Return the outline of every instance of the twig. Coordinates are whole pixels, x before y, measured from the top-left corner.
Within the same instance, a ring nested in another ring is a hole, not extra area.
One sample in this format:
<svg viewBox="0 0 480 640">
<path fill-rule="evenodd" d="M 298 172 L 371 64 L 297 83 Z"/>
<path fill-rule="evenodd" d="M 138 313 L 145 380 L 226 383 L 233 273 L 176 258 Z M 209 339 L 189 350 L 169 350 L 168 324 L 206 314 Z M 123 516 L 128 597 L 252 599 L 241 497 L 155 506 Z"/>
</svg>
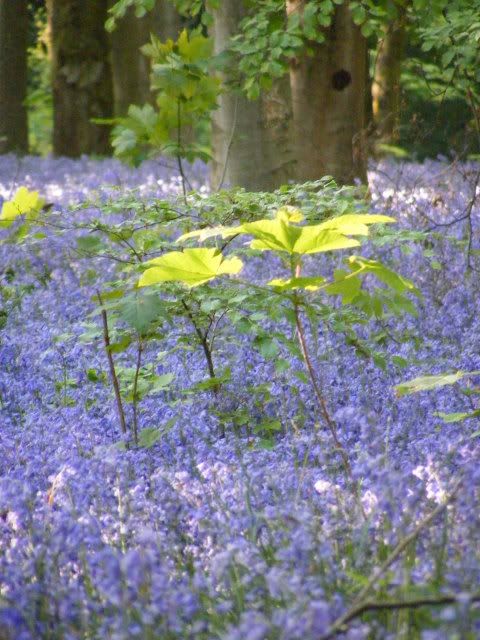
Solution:
<svg viewBox="0 0 480 640">
<path fill-rule="evenodd" d="M 183 297 L 181 302 L 192 325 L 204 352 L 205 357 L 210 378 L 215 381 L 216 377 L 211 350 L 207 337 L 207 333 L 203 333 L 195 319 L 190 308 Z M 219 390 L 216 384 L 213 388 L 215 393 Z"/>
<path fill-rule="evenodd" d="M 467 224 L 467 270 L 471 268 L 471 256 L 473 237 L 472 212 L 478 198 L 477 192 L 480 182 L 480 169 L 476 173 L 475 178 L 472 184 L 472 194 L 463 215 L 451 221 L 444 223 L 433 223 L 434 226 L 427 229 L 426 231 L 430 232 L 437 227 L 447 227 L 452 226 L 457 223 L 466 220 Z"/>
<path fill-rule="evenodd" d="M 318 382 L 312 362 L 310 357 L 300 312 L 299 302 L 296 293 L 293 297 L 293 303 L 296 327 L 299 342 L 302 354 L 320 411 L 331 435 L 335 445 L 341 456 L 344 468 L 361 512 L 365 520 L 367 520 L 367 516 L 360 498 L 358 490 L 358 485 L 354 479 L 348 455 L 338 436 L 336 424 L 329 413 L 323 393 Z M 300 277 L 301 271 L 301 265 L 297 264 L 295 270 L 295 277 Z"/>
<path fill-rule="evenodd" d="M 408 600 L 394 600 L 381 602 L 370 600 L 365 601 L 355 609 L 350 610 L 350 621 L 355 618 L 360 616 L 369 611 L 392 611 L 404 609 L 414 609 L 429 606 L 441 606 L 458 603 L 461 597 L 454 595 L 445 595 L 436 597 L 426 597 Z M 480 593 L 476 592 L 468 597 L 468 602 L 480 602 Z"/>
<path fill-rule="evenodd" d="M 294 310 L 297 333 L 303 357 L 321 414 L 333 439 L 335 445 L 341 456 L 343 465 L 348 479 L 352 486 L 354 494 L 363 516 L 368 519 L 359 496 L 358 487 L 353 477 L 352 471 L 348 455 L 338 436 L 336 425 L 330 415 L 326 405 L 325 399 L 318 383 L 310 357 L 306 341 L 303 325 L 301 319 L 298 301 L 294 297 Z"/>
<path fill-rule="evenodd" d="M 442 513 L 453 500 L 460 488 L 463 479 L 461 476 L 456 482 L 452 490 L 442 503 L 441 503 L 416 526 L 413 531 L 401 540 L 399 542 L 386 559 L 373 573 L 367 583 L 361 590 L 355 599 L 351 607 L 332 624 L 328 631 L 319 638 L 319 640 L 327 640 L 343 630 L 343 627 L 354 618 L 364 612 L 364 607 L 371 608 L 371 601 L 366 600 L 367 596 L 378 581 L 403 552 L 435 519 L 438 515 Z"/>
<path fill-rule="evenodd" d="M 103 328 L 103 332 L 104 344 L 108 359 L 111 378 L 116 400 L 117 410 L 122 433 L 126 435 L 127 431 L 125 416 L 121 397 L 119 384 L 114 363 L 113 357 L 110 346 L 111 345 L 108 324 L 107 312 L 103 307 L 103 302 L 100 291 L 97 289 L 97 297 L 102 308 L 101 313 Z"/>
</svg>

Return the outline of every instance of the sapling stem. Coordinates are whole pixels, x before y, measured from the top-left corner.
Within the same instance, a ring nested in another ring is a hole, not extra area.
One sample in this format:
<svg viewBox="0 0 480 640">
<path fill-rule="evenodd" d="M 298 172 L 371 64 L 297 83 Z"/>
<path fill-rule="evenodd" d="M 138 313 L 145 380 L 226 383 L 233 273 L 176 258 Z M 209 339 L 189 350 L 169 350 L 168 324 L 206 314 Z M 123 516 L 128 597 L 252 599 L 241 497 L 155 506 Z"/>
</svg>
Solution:
<svg viewBox="0 0 480 640">
<path fill-rule="evenodd" d="M 335 446 L 340 454 L 345 472 L 348 480 L 351 485 L 360 510 L 365 519 L 368 519 L 360 499 L 357 482 L 354 480 L 348 454 L 339 439 L 336 425 L 328 410 L 323 392 L 318 381 L 309 352 L 305 333 L 301 317 L 300 305 L 298 296 L 295 292 L 292 298 L 296 328 L 298 338 L 303 358 L 321 415 L 332 437 Z M 292 259 L 292 275 L 298 278 L 301 274 L 301 262 L 294 263 Z"/>
<path fill-rule="evenodd" d="M 182 298 L 181 302 L 194 329 L 203 350 L 210 378 L 215 381 L 216 377 L 211 349 L 208 339 L 208 333 L 202 331 L 195 319 L 191 310 L 186 301 Z M 214 392 L 218 393 L 218 383 L 213 388 Z"/>
<path fill-rule="evenodd" d="M 108 323 L 107 313 L 103 306 L 103 302 L 100 291 L 97 291 L 97 297 L 102 308 L 101 313 L 103 328 L 103 334 L 104 344 L 107 356 L 116 402 L 117 409 L 121 430 L 123 434 L 127 433 L 126 421 L 123 406 L 118 379 L 116 372 L 113 356 L 110 346 L 110 337 Z"/>
</svg>

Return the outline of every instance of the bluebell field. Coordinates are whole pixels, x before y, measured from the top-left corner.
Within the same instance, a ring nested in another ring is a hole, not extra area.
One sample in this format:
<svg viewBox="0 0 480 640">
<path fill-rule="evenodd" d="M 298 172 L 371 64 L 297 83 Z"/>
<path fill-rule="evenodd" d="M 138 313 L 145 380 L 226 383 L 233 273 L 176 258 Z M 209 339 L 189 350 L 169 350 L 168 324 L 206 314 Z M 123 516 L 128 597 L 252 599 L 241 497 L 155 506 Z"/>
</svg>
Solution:
<svg viewBox="0 0 480 640">
<path fill-rule="evenodd" d="M 461 412 L 478 407 L 479 397 L 468 393 L 478 379 L 433 391 L 397 398 L 393 386 L 419 375 L 480 369 L 479 200 L 466 220 L 440 228 L 430 241 L 376 246 L 369 251 L 415 283 L 424 297 L 415 301 L 418 313 L 375 324 L 378 345 L 387 359 L 383 368 L 321 325 L 315 342 L 315 364 L 344 448 L 348 451 L 364 514 L 346 484 L 340 459 L 318 418 L 309 382 L 297 374 L 302 362 L 283 370 L 251 348 L 252 336 L 232 334 L 227 322 L 215 354 L 217 364 L 231 368 L 231 379 L 220 392 L 183 392 L 206 377 L 200 350 L 174 349 L 156 365 L 159 373 L 172 373 L 174 382 L 168 391 L 144 398 L 139 409 L 142 427 L 165 430 L 153 447 L 118 448 L 121 435 L 111 385 L 89 381 L 87 371 L 109 372 L 97 314 L 88 319 L 99 327 L 99 338 L 84 342 L 85 322 L 95 309 L 94 292 L 112 278 L 116 265 L 109 260 L 85 261 L 75 251 L 75 237 L 46 228 L 46 237 L 29 244 L 0 246 L 0 285 L 11 292 L 3 301 L 0 334 L 0 638 L 7 640 L 307 640 L 333 636 L 350 640 L 395 638 L 433 640 L 480 637 L 479 594 L 480 572 L 480 447 L 478 419 L 445 424 L 435 413 Z M 39 191 L 65 218 L 92 215 L 90 208 L 73 214 L 68 205 L 138 188 L 139 198 L 176 198 L 181 187 L 176 171 L 154 160 L 132 170 L 114 160 L 13 158 L 0 157 L 0 195 L 6 200 L 20 184 Z M 393 216 L 401 229 L 424 230 L 464 215 L 471 200 L 477 166 L 428 161 L 421 165 L 384 162 L 370 168 L 371 210 Z M 454 497 L 383 572 L 368 594 L 369 601 L 451 597 L 453 602 L 389 611 L 370 609 L 334 627 L 394 548 L 448 497 L 458 478 L 462 482 Z M 253 423 L 261 412 L 283 426 L 269 447 L 261 446 L 259 436 L 233 427 L 219 432 L 218 407 L 225 412 L 246 411 Z M 276 273 L 267 254 L 247 265 L 252 278 Z M 165 335 L 158 350 L 169 351 L 186 332 L 181 320 Z M 207 191 L 204 167 L 189 168 L 192 187 Z M 263 406 L 251 388 L 270 384 Z M 321 265 L 338 258 L 322 256 Z"/>
</svg>

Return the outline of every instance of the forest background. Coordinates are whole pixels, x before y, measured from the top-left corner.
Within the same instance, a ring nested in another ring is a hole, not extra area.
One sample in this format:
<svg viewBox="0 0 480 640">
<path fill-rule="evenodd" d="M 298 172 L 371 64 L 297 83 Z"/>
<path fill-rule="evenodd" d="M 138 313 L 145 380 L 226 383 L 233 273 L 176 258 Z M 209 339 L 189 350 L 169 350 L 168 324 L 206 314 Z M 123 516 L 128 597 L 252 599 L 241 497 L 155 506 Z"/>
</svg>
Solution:
<svg viewBox="0 0 480 640">
<path fill-rule="evenodd" d="M 71 156 L 114 154 L 134 164 L 155 153 L 181 159 L 210 161 L 212 187 L 225 183 L 253 190 L 270 190 L 290 180 L 301 182 L 329 174 L 342 184 L 366 179 L 367 157 L 385 155 L 420 161 L 427 157 L 474 159 L 479 153 L 480 68 L 478 3 L 473 0 L 350 0 L 259 0 L 255 2 L 182 0 L 19 0 L 0 2 L 0 151 Z"/>
<path fill-rule="evenodd" d="M 480 0 L 118 0 L 0 0 L 0 371 L 0 638 L 7 640 L 142 639 L 249 640 L 357 639 L 474 640 L 480 636 L 479 472 L 480 352 L 478 204 L 480 189 Z M 211 189 L 204 185 L 208 163 Z"/>
</svg>

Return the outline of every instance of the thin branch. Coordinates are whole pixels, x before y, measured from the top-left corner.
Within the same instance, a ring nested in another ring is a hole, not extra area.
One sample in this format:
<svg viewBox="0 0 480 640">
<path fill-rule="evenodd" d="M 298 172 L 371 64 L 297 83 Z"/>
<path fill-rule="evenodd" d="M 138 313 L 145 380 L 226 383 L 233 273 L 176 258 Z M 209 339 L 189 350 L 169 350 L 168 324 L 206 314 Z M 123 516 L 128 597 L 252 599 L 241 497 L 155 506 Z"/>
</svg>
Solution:
<svg viewBox="0 0 480 640">
<path fill-rule="evenodd" d="M 121 263 L 122 264 L 127 264 L 131 265 L 136 264 L 136 260 L 129 260 L 117 257 L 113 254 L 103 253 L 89 253 L 82 250 L 74 249 L 76 248 L 71 248 L 71 252 L 78 254 L 79 257 L 84 258 L 88 258 L 90 259 L 95 258 L 106 259 Z"/>
<path fill-rule="evenodd" d="M 191 309 L 182 297 L 181 303 L 184 308 L 189 319 L 193 327 L 204 352 L 204 353 L 210 378 L 215 381 L 216 377 L 211 350 L 207 337 L 207 334 L 202 332 L 192 313 Z M 214 391 L 218 392 L 217 386 L 214 386 Z"/>
<path fill-rule="evenodd" d="M 477 189 L 478 189 L 480 182 L 480 170 L 476 172 L 472 185 L 472 194 L 463 214 L 459 217 L 444 223 L 439 222 L 435 222 L 424 212 L 422 212 L 423 216 L 433 225 L 425 230 L 427 233 L 432 231 L 439 227 L 449 227 L 466 220 L 467 222 L 467 270 L 472 268 L 471 261 L 471 256 L 473 241 L 473 228 L 472 217 L 473 209 L 478 199 Z"/>
<path fill-rule="evenodd" d="M 227 308 L 220 314 L 214 318 L 214 323 L 213 321 L 209 328 L 209 332 L 211 331 L 210 345 L 210 349 L 213 350 L 213 346 L 215 341 L 216 335 L 216 331 L 218 326 L 221 321 L 229 311 L 231 309 Z"/>
<path fill-rule="evenodd" d="M 461 476 L 455 483 L 451 492 L 435 509 L 422 520 L 417 525 L 410 534 L 402 538 L 383 563 L 375 570 L 365 586 L 361 590 L 355 599 L 351 607 L 333 623 L 328 631 L 319 638 L 319 640 L 327 640 L 343 630 L 345 625 L 363 612 L 363 607 L 370 601 L 366 601 L 367 596 L 378 581 L 398 558 L 408 547 L 411 543 L 417 539 L 424 529 L 430 526 L 433 522 L 447 507 L 455 498 L 461 486 L 463 478 Z"/>
<path fill-rule="evenodd" d="M 101 313 L 103 328 L 103 332 L 104 344 L 108 359 L 111 378 L 116 400 L 117 410 L 122 433 L 126 434 L 127 430 L 125 417 L 118 379 L 117 376 L 111 348 L 110 336 L 109 331 L 107 313 L 103 306 L 103 302 L 100 291 L 97 290 L 97 297 L 102 308 Z"/>
<path fill-rule="evenodd" d="M 428 606 L 443 606 L 460 602 L 461 598 L 455 595 L 445 595 L 436 597 L 426 597 L 408 600 L 394 600 L 381 602 L 370 600 L 365 601 L 355 609 L 350 610 L 350 621 L 370 611 L 392 611 L 406 609 L 415 609 Z M 468 597 L 468 602 L 480 602 L 480 593 L 476 592 Z"/>
<path fill-rule="evenodd" d="M 295 298 L 294 305 L 294 310 L 297 333 L 303 357 L 309 376 L 321 414 L 331 435 L 335 445 L 341 456 L 343 465 L 349 481 L 352 487 L 363 516 L 366 520 L 367 517 L 359 496 L 357 484 L 354 480 L 348 454 L 339 439 L 335 422 L 330 415 L 326 405 L 325 399 L 318 383 L 308 349 L 298 303 Z"/>
<path fill-rule="evenodd" d="M 367 516 L 360 498 L 358 490 L 358 485 L 354 479 L 349 459 L 347 452 L 339 439 L 335 422 L 332 418 L 329 413 L 323 393 L 318 382 L 312 362 L 310 357 L 302 321 L 301 319 L 299 303 L 296 293 L 292 298 L 293 304 L 297 334 L 302 354 L 310 379 L 321 414 L 331 435 L 335 445 L 341 456 L 344 468 L 360 510 L 365 520 Z M 300 277 L 302 267 L 298 264 L 295 271 L 295 277 Z"/>
</svg>

